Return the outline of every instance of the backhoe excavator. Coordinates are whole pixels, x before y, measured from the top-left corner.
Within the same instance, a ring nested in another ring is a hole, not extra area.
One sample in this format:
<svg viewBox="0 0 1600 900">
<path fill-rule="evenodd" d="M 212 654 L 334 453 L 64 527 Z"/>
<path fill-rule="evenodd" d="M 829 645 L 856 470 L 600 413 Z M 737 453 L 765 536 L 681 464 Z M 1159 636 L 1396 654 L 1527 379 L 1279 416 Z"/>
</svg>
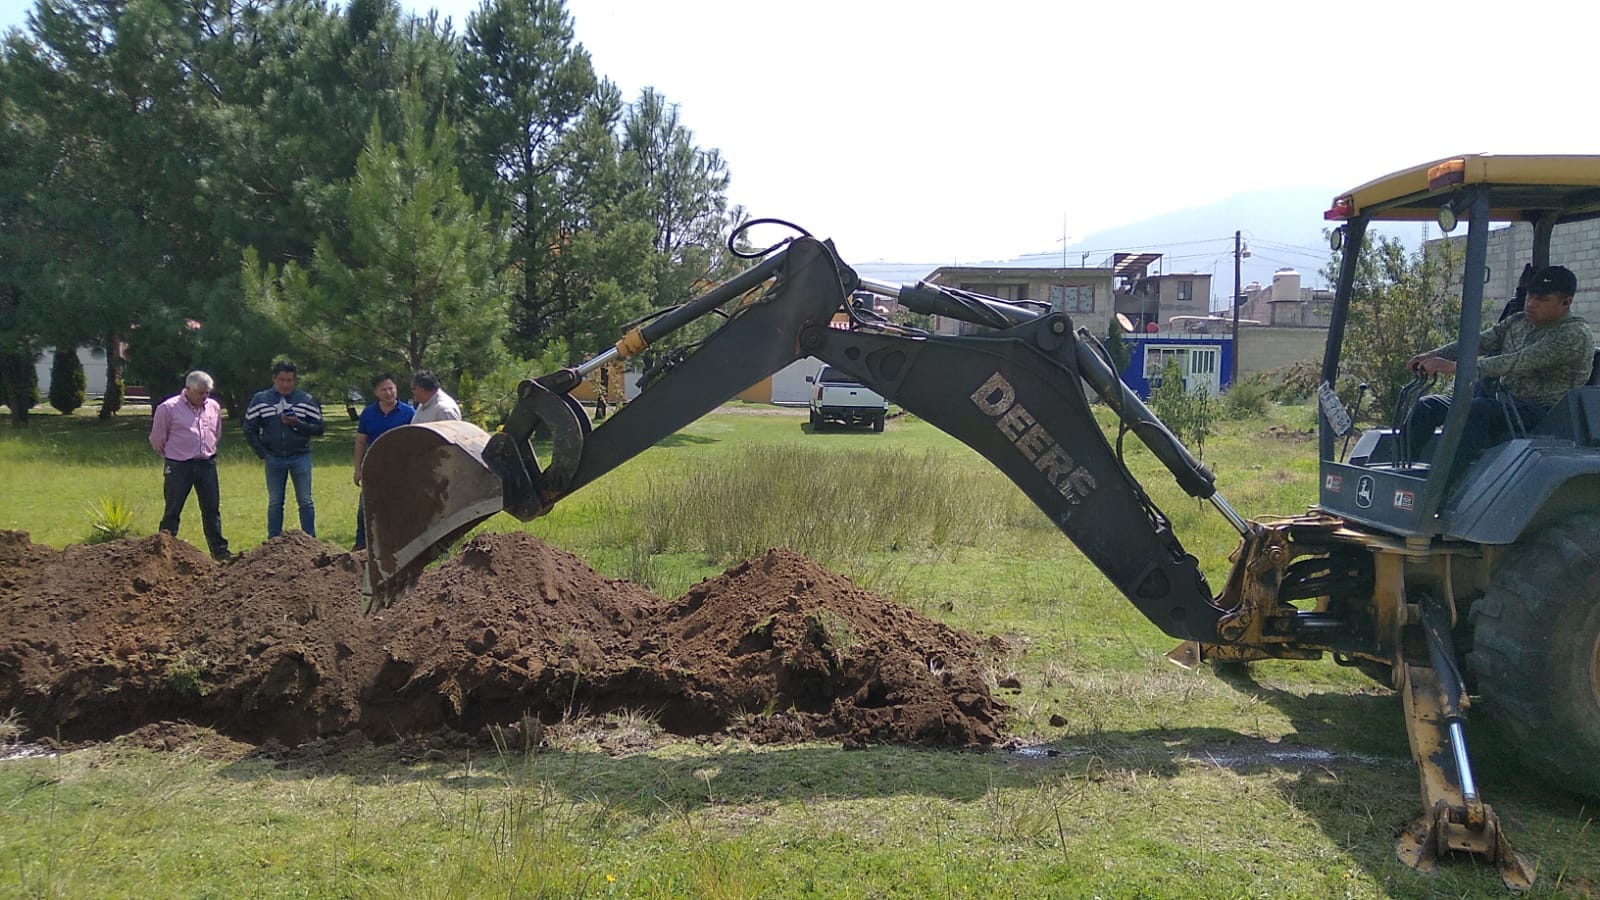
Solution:
<svg viewBox="0 0 1600 900">
<path fill-rule="evenodd" d="M 1381 674 L 1401 696 L 1412 754 L 1421 774 L 1423 811 L 1396 842 L 1399 859 L 1425 872 L 1450 853 L 1472 854 L 1495 863 L 1508 888 L 1526 888 L 1534 878 L 1478 789 L 1465 739 L 1470 686 L 1485 712 L 1513 736 L 1528 767 L 1572 791 L 1600 795 L 1600 387 L 1577 388 L 1550 414 L 1452 475 L 1449 461 L 1462 435 L 1475 372 L 1491 222 L 1531 222 L 1533 264 L 1547 265 L 1556 226 L 1600 217 L 1600 157 L 1463 156 L 1396 172 L 1339 196 L 1326 214 L 1344 251 L 1321 373 L 1319 501 L 1302 515 L 1245 520 L 1218 494 L 1214 477 L 1121 381 L 1097 339 L 1061 312 L 931 284 L 889 285 L 858 277 L 828 243 L 801 233 L 722 285 L 627 332 L 613 347 L 582 364 L 523 382 L 515 410 L 494 436 L 459 421 L 400 428 L 374 444 L 366 461 L 369 606 L 387 604 L 450 543 L 499 510 L 528 520 L 795 359 L 816 356 L 973 448 L 1008 476 L 1154 625 L 1182 642 L 1170 657 L 1177 662 L 1324 658 Z M 1362 433 L 1348 458 L 1334 451 L 1354 426 L 1334 390 L 1356 282 L 1357 262 L 1369 222 L 1431 219 L 1467 222 L 1455 402 L 1429 458 L 1418 458 L 1396 436 L 1406 414 L 1404 396 L 1390 424 Z M 1226 583 L 1213 593 L 1198 565 L 1096 424 L 1085 385 L 1156 455 L 1187 494 L 1210 503 L 1241 534 Z M 648 348 L 714 311 L 729 318 L 634 401 L 595 427 L 570 393 L 590 372 Z M 907 308 L 979 326 L 966 336 L 934 334 L 890 323 L 848 301 L 857 289 L 895 297 Z M 550 436 L 547 460 L 534 454 L 535 431 Z M 851 317 L 849 330 L 829 326 L 841 309 Z"/>
</svg>

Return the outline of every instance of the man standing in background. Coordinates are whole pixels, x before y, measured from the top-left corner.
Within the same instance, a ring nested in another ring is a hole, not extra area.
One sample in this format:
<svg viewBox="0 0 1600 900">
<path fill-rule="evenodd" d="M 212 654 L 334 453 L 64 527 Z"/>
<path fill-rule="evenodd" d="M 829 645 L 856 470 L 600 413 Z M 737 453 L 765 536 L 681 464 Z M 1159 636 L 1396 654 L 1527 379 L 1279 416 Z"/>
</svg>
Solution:
<svg viewBox="0 0 1600 900">
<path fill-rule="evenodd" d="M 419 370 L 413 374 L 411 381 L 411 390 L 416 406 L 416 412 L 412 424 L 421 424 L 443 421 L 461 420 L 462 416 L 460 408 L 456 400 L 443 390 L 437 376 L 429 370 Z"/>
<path fill-rule="evenodd" d="M 358 488 L 362 486 L 364 456 L 370 445 L 388 430 L 411 423 L 414 415 L 414 407 L 398 400 L 398 388 L 391 373 L 383 372 L 373 377 L 372 384 L 377 400 L 366 406 L 359 416 L 354 446 L 353 481 Z M 352 553 L 366 549 L 363 491 L 359 496 L 355 540 Z"/>
<path fill-rule="evenodd" d="M 215 384 L 207 372 L 196 370 L 187 375 L 183 390 L 159 404 L 154 410 L 149 440 L 152 448 L 164 458 L 163 476 L 164 512 L 158 530 L 174 535 L 178 534 L 181 513 L 192 488 L 197 497 L 205 536 L 212 557 L 220 562 L 233 558 L 221 527 L 219 483 L 216 466 L 216 458 L 221 432 L 221 405 L 209 396 Z"/>
<path fill-rule="evenodd" d="M 268 539 L 275 537 L 282 532 L 286 479 L 292 478 L 297 500 L 301 530 L 315 537 L 315 517 L 312 493 L 312 465 L 310 438 L 323 434 L 325 429 L 320 404 L 307 393 L 296 388 L 297 369 L 291 362 L 279 361 L 273 366 L 273 386 L 254 395 L 247 408 L 244 420 L 245 438 L 258 457 L 264 460 L 268 494 L 267 525 Z"/>
</svg>

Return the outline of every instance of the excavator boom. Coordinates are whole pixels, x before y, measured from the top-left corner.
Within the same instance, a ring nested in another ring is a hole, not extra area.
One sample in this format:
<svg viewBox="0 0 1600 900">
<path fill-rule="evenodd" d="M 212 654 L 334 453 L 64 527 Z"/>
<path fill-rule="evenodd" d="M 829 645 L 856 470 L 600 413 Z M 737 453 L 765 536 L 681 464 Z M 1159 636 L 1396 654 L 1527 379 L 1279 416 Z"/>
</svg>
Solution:
<svg viewBox="0 0 1600 900">
<path fill-rule="evenodd" d="M 626 337 L 595 360 L 523 383 L 516 408 L 501 432 L 490 437 L 459 423 L 398 428 L 373 445 L 365 464 L 369 545 L 365 586 L 378 605 L 391 600 L 425 564 L 473 526 L 502 509 L 526 520 L 547 512 L 556 502 L 712 410 L 749 385 L 808 355 L 824 360 L 972 447 L 1008 476 L 1153 623 L 1178 639 L 1216 642 L 1226 610 L 1218 607 L 1195 561 L 1113 450 L 1096 421 L 1083 385 L 1089 382 L 1172 470 L 1188 493 L 1214 501 L 1243 532 L 1245 525 L 1216 495 L 1211 476 L 1117 378 L 1096 341 L 1061 314 L 927 285 L 872 288 L 897 292 L 904 304 L 985 325 L 984 333 L 960 336 L 935 335 L 858 317 L 850 330 L 832 326 L 860 281 L 825 242 L 803 237 L 728 283 Z M 730 319 L 641 396 L 595 428 L 568 392 L 595 366 L 643 348 L 687 323 L 730 304 Z M 549 462 L 540 462 L 531 445 L 535 431 L 552 436 Z"/>
</svg>

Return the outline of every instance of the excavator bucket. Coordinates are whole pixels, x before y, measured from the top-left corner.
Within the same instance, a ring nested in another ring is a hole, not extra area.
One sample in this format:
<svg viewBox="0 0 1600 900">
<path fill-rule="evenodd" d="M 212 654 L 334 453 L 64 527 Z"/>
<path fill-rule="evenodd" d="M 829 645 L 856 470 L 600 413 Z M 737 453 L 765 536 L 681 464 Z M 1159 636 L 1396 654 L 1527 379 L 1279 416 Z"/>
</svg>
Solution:
<svg viewBox="0 0 1600 900">
<path fill-rule="evenodd" d="M 502 480 L 484 463 L 483 451 L 491 435 L 472 424 L 458 420 L 400 427 L 383 434 L 371 447 L 362 466 L 368 552 L 363 587 L 368 611 L 385 606 L 456 539 L 503 508 Z"/>
</svg>

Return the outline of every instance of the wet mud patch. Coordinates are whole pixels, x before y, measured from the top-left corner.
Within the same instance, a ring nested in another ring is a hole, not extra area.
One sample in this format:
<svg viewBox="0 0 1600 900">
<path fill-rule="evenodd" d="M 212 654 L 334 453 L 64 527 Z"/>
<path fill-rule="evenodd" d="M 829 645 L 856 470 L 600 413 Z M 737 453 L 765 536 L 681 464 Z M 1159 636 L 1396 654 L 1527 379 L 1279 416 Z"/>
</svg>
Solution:
<svg viewBox="0 0 1600 900">
<path fill-rule="evenodd" d="M 1412 766 L 1410 759 L 1352 752 L 1298 743 L 1253 739 L 1158 748 L 1151 746 L 1114 747 L 1099 743 L 1076 745 L 1068 742 L 1031 743 L 1009 738 L 996 746 L 1020 760 L 1072 760 L 1097 759 L 1176 773 L 1182 767 L 1225 769 L 1242 774 L 1275 771 L 1335 771 L 1352 767 L 1368 768 L 1389 766 L 1402 771 Z"/>
</svg>

